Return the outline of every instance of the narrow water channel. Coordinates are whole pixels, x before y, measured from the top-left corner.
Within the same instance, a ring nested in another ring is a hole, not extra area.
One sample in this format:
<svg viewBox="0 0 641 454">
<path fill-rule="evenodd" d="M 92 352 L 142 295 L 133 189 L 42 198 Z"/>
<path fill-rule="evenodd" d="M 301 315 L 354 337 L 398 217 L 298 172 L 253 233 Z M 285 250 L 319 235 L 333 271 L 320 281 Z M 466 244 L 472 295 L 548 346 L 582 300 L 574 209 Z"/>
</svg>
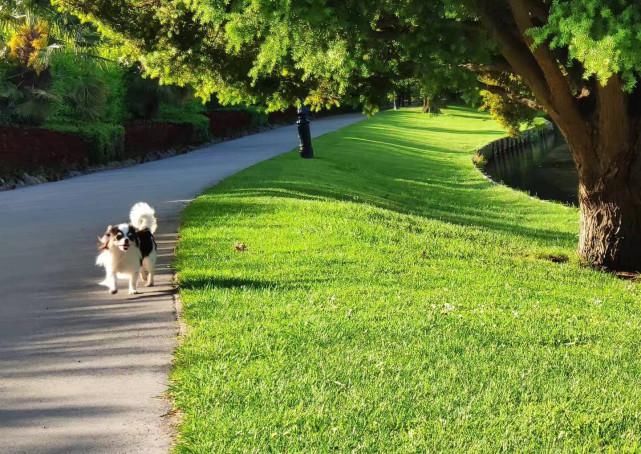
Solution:
<svg viewBox="0 0 641 454">
<path fill-rule="evenodd" d="M 569 204 L 577 205 L 578 175 L 568 147 L 560 135 L 554 135 L 536 142 L 520 151 L 496 157 L 487 164 L 485 171 L 493 180 L 514 188 L 525 191 L 542 199 L 558 201 Z"/>
</svg>

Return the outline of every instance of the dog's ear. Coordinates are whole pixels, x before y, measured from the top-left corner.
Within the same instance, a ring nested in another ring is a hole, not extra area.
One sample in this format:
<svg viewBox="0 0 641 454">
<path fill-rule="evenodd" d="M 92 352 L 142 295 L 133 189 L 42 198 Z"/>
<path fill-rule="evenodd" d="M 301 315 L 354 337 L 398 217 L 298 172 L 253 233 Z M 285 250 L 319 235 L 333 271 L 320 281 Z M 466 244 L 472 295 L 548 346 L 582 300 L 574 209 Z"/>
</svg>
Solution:
<svg viewBox="0 0 641 454">
<path fill-rule="evenodd" d="M 99 236 L 97 237 L 98 241 L 98 250 L 104 250 L 108 249 L 109 239 L 110 241 L 110 236 L 114 233 L 114 229 L 113 226 L 109 225 L 106 230 L 102 237 Z"/>
<path fill-rule="evenodd" d="M 98 236 L 97 239 L 98 240 L 97 247 L 98 250 L 104 250 L 108 249 L 109 239 L 110 238 L 106 235 L 101 236 L 103 237 Z"/>
</svg>

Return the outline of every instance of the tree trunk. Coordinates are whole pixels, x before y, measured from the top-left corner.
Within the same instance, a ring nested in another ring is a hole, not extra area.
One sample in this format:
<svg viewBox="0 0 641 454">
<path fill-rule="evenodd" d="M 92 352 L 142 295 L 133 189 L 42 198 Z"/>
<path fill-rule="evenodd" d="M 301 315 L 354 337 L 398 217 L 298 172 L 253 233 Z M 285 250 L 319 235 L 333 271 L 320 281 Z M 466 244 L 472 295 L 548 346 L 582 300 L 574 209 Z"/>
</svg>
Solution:
<svg viewBox="0 0 641 454">
<path fill-rule="evenodd" d="M 429 97 L 423 97 L 423 105 L 422 109 L 423 113 L 430 113 L 430 102 Z"/>
<path fill-rule="evenodd" d="M 547 20 L 550 2 L 523 0 L 507 0 L 508 9 L 502 2 L 481 1 L 472 2 L 482 22 L 498 44 L 501 52 L 514 72 L 521 77 L 537 100 L 564 135 L 572 152 L 579 176 L 579 200 L 581 208 L 581 227 L 578 252 L 585 265 L 616 271 L 641 271 L 641 120 L 636 105 L 639 97 L 632 99 L 619 75 L 612 75 L 605 84 L 598 82 L 586 85 L 579 97 L 574 86 L 587 82 L 574 80 L 564 66 L 566 59 L 544 42 L 534 45 L 529 29 Z"/>
<path fill-rule="evenodd" d="M 632 181 L 619 181 L 624 179 L 619 177 L 614 181 L 610 181 L 606 184 L 600 184 L 598 189 L 591 190 L 581 184 L 579 190 L 579 197 L 581 216 L 579 247 L 579 255 L 584 263 L 594 267 L 616 271 L 641 271 L 641 179 L 637 178 Z"/>
</svg>

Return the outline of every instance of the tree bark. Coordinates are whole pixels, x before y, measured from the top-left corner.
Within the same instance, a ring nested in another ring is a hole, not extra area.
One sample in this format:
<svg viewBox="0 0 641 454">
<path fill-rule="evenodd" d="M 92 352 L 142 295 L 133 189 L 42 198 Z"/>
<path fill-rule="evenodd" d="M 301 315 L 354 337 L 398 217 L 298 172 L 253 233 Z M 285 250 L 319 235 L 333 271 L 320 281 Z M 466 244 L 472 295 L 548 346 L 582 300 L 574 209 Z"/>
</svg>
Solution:
<svg viewBox="0 0 641 454">
<path fill-rule="evenodd" d="M 423 105 L 422 109 L 423 113 L 430 113 L 430 101 L 429 97 L 425 96 L 424 98 L 423 96 Z"/>
<path fill-rule="evenodd" d="M 536 98 L 562 132 L 571 150 L 579 175 L 579 195 L 581 222 L 578 252 L 584 263 L 593 267 L 615 271 L 641 271 L 641 135 L 641 120 L 631 114 L 630 96 L 624 90 L 620 78 L 615 75 L 604 85 L 598 84 L 587 94 L 591 102 L 585 104 L 584 94 L 575 92 L 568 73 L 545 42 L 534 47 L 527 30 L 546 19 L 550 4 L 535 0 L 508 0 L 509 8 L 492 0 L 475 0 L 471 3 L 477 8 L 482 22 L 497 42 L 502 54 L 515 73 L 521 76 Z M 580 107 L 590 105 L 588 110 Z"/>
<path fill-rule="evenodd" d="M 641 270 L 641 179 L 637 178 L 630 181 L 618 181 L 625 180 L 618 177 L 616 181 L 610 181 L 597 188 L 590 189 L 581 184 L 579 191 L 581 217 L 579 247 L 578 251 L 581 259 L 585 264 L 599 268 L 614 271 L 626 271 L 637 272 Z"/>
<path fill-rule="evenodd" d="M 591 150 L 572 149 L 579 175 L 579 201 L 581 209 L 581 224 L 579 244 L 579 254 L 584 263 L 600 268 L 616 271 L 641 271 L 641 182 L 639 128 L 634 126 L 636 122 L 631 119 L 628 108 L 629 100 L 618 76 L 614 76 L 604 85 L 599 85 L 596 91 L 596 104 L 591 124 Z"/>
<path fill-rule="evenodd" d="M 441 113 L 441 107 L 437 97 L 436 101 L 432 98 L 425 96 L 423 99 L 423 104 L 422 109 L 423 113 L 432 114 L 437 115 Z"/>
</svg>

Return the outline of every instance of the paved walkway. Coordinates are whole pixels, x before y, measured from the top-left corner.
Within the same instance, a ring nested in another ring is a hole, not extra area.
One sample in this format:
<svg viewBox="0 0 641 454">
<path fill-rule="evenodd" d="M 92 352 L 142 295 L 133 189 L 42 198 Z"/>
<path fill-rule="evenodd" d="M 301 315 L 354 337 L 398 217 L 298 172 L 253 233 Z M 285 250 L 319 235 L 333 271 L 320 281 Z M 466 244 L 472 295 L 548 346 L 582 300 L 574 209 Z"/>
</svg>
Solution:
<svg viewBox="0 0 641 454">
<path fill-rule="evenodd" d="M 205 188 L 246 167 L 294 148 L 297 144 L 295 126 L 290 126 L 214 145 L 188 154 L 123 169 L 102 172 L 0 194 L 0 453 L 69 453 L 73 452 L 144 453 L 167 452 L 171 442 L 171 417 L 163 417 L 170 407 L 163 397 L 177 332 L 170 264 L 180 211 L 187 202 Z M 160 256 L 158 286 L 131 297 L 124 291 L 113 297 L 96 284 L 101 278 L 101 270 L 94 266 L 96 237 L 108 224 L 127 220 L 130 205 L 140 200 L 147 201 L 156 208 L 159 219 Z M 317 136 L 361 120 L 361 115 L 346 115 L 313 121 L 312 132 Z"/>
</svg>

